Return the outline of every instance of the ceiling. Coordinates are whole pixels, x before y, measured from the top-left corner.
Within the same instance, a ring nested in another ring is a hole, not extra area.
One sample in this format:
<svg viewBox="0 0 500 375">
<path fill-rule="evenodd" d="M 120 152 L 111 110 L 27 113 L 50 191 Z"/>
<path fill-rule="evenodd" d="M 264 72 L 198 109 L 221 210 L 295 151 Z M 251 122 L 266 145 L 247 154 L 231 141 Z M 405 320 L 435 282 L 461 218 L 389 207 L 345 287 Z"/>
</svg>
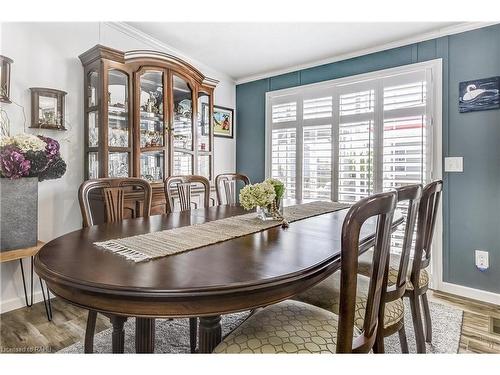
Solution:
<svg viewBox="0 0 500 375">
<path fill-rule="evenodd" d="M 130 22 L 128 24 L 192 58 L 220 72 L 224 73 L 237 81 L 253 76 L 261 75 L 296 66 L 304 65 L 396 42 L 428 33 L 437 32 L 441 29 L 459 24 L 446 22 L 366 23 L 183 23 L 161 22 Z"/>
</svg>

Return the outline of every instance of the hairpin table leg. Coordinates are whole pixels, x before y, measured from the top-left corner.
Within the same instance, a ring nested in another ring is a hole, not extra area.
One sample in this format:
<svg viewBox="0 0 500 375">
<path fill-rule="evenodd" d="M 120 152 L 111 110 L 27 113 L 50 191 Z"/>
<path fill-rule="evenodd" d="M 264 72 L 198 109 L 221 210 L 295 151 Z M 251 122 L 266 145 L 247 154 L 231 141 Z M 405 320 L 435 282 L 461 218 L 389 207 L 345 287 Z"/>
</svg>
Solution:
<svg viewBox="0 0 500 375">
<path fill-rule="evenodd" d="M 21 272 L 25 297 L 26 306 L 30 308 L 33 304 L 33 259 L 31 256 L 31 277 L 30 281 L 31 289 L 31 298 L 30 302 L 28 302 L 28 298 L 26 284 L 25 276 L 24 272 L 23 259 L 19 259 L 20 264 L 21 268 Z"/>
<path fill-rule="evenodd" d="M 39 276 L 40 284 L 42 291 L 43 299 L 46 312 L 48 321 L 52 321 L 52 311 L 50 299 L 50 292 L 47 285 L 46 284 L 47 292 L 47 298 L 45 295 L 45 291 L 43 283 L 43 281 Z"/>
<path fill-rule="evenodd" d="M 28 302 L 28 295 L 26 285 L 26 280 L 25 276 L 24 271 L 23 259 L 19 259 L 20 264 L 21 268 L 21 272 L 25 297 L 26 307 L 32 307 L 34 299 L 33 295 L 34 293 L 34 268 L 33 255 L 30 259 L 30 299 Z M 50 298 L 50 292 L 47 285 L 46 287 L 47 297 L 45 294 L 45 290 L 43 284 L 42 278 L 39 278 L 42 291 L 43 299 L 48 321 L 52 321 L 52 312 Z"/>
</svg>

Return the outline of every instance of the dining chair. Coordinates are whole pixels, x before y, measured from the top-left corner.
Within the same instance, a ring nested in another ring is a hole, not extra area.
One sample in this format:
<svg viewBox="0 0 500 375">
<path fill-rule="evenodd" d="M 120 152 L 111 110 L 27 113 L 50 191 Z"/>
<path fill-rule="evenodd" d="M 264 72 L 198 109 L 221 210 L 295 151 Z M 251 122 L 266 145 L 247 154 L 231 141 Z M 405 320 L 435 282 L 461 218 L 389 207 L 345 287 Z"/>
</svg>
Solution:
<svg viewBox="0 0 500 375">
<path fill-rule="evenodd" d="M 427 292 L 429 284 L 429 275 L 426 269 L 430 264 L 431 252 L 431 248 L 443 184 L 442 180 L 437 180 L 427 185 L 423 191 L 418 214 L 417 233 L 413 260 L 410 274 L 405 296 L 409 298 L 417 345 L 417 353 L 424 353 L 426 352 L 425 342 L 432 342 L 432 327 L 429 304 L 427 297 Z M 424 334 L 422 316 L 420 309 L 419 298 L 421 299 L 425 322 L 425 337 Z"/>
<path fill-rule="evenodd" d="M 164 188 L 167 213 L 173 213 L 175 205 L 174 202 L 176 192 L 179 203 L 180 211 L 190 211 L 193 207 L 197 209 L 197 204 L 192 201 L 192 186 L 201 185 L 203 192 L 203 204 L 205 208 L 208 208 L 210 204 L 210 183 L 206 177 L 195 175 L 175 175 L 169 177 L 164 180 Z"/>
<path fill-rule="evenodd" d="M 180 211 L 190 211 L 193 207 L 197 209 L 197 204 L 192 201 L 192 194 L 191 194 L 193 185 L 201 185 L 203 192 L 203 207 L 208 208 L 210 204 L 210 183 L 206 177 L 195 175 L 177 175 L 175 176 L 170 176 L 164 180 L 164 188 L 166 204 L 166 209 L 167 213 L 173 213 L 175 208 L 174 200 L 176 191 L 179 202 Z M 191 353 L 196 352 L 197 334 L 197 318 L 189 318 L 190 332 L 190 345 Z"/>
<path fill-rule="evenodd" d="M 408 269 L 415 229 L 416 222 L 422 191 L 422 185 L 408 185 L 396 189 L 398 196 L 398 203 L 399 207 L 406 209 L 405 224 L 402 244 L 400 250 L 400 254 L 390 254 L 388 260 L 386 267 L 386 277 L 384 280 L 384 292 L 381 303 L 380 313 L 385 315 L 385 322 L 384 326 L 379 326 L 379 330 L 374 348 L 374 351 L 378 353 L 384 353 L 384 338 L 398 332 L 402 353 L 408 353 L 408 347 L 404 323 L 404 306 L 401 302 L 406 290 Z M 360 256 L 359 261 L 358 273 L 369 277 L 371 270 L 371 264 L 370 251 Z M 386 305 L 390 306 L 394 301 L 398 301 L 398 305 L 402 307 L 397 314 L 391 313 L 390 308 L 386 308 Z"/>
<path fill-rule="evenodd" d="M 396 191 L 373 195 L 357 202 L 349 209 L 343 224 L 341 236 L 340 269 L 340 305 L 338 314 L 304 302 L 293 300 L 288 300 L 263 308 L 252 315 L 224 339 L 215 349 L 214 353 L 318 353 L 322 352 L 341 353 L 367 353 L 372 349 L 376 337 L 381 296 L 386 261 L 389 253 L 390 230 L 397 199 Z M 356 293 L 358 280 L 357 267 L 361 227 L 370 217 L 378 217 L 374 239 L 373 270 L 371 277 L 366 279 L 369 285 L 363 325 L 360 329 L 355 325 L 356 315 Z"/>
<path fill-rule="evenodd" d="M 429 275 L 426 269 L 430 263 L 431 248 L 432 240 L 442 187 L 442 181 L 438 180 L 427 185 L 422 192 L 418 209 L 415 248 L 411 258 L 411 242 L 406 242 L 406 246 L 410 246 L 410 250 L 401 255 L 395 254 L 390 255 L 387 283 L 388 287 L 393 287 L 401 283 L 406 274 L 406 283 L 405 292 L 403 296 L 409 298 L 416 341 L 417 353 L 426 353 L 425 341 L 432 342 L 432 328 L 430 312 L 426 293 L 429 285 Z M 367 257 L 361 256 L 359 262 L 359 272 L 367 277 L 371 271 L 371 260 Z M 421 299 L 425 322 L 425 335 L 419 301 Z M 403 259 L 406 254 L 408 260 Z"/>
<path fill-rule="evenodd" d="M 237 173 L 227 173 L 223 174 L 219 174 L 215 179 L 215 183 L 218 203 L 220 205 L 224 204 L 233 205 L 237 204 L 238 200 L 237 188 L 238 180 L 242 182 L 244 186 L 249 185 L 250 181 L 246 175 Z"/>
<path fill-rule="evenodd" d="M 384 352 L 384 338 L 398 332 L 402 351 L 407 354 L 408 348 L 404 324 L 404 305 L 402 300 L 406 287 L 406 271 L 408 264 L 419 201 L 423 188 L 419 185 L 411 185 L 396 189 L 398 204 L 408 204 L 408 209 L 403 240 L 400 274 L 395 275 L 395 283 L 387 287 L 387 274 L 384 278 L 382 298 L 380 303 L 378 332 L 373 350 L 380 353 Z M 319 284 L 299 295 L 295 299 L 326 309 L 335 313 L 339 313 L 341 297 L 340 288 L 340 276 L 338 272 Z M 366 308 L 369 287 L 368 278 L 371 274 L 371 269 L 373 257 L 373 250 L 369 250 L 359 257 L 358 271 L 359 275 L 357 282 L 356 311 L 355 325 L 359 328 L 363 327 L 364 321 L 364 312 Z M 361 267 L 367 267 L 367 263 L 370 270 L 365 274 L 361 272 Z M 389 269 L 389 256 L 386 263 L 386 273 Z M 360 260 L 368 259 L 366 264 Z"/>
<path fill-rule="evenodd" d="M 92 209 L 91 198 L 93 196 L 99 197 L 103 201 L 104 209 L 104 221 L 108 223 L 118 222 L 124 219 L 126 210 L 128 210 L 131 217 L 147 217 L 150 215 L 152 195 L 152 187 L 148 181 L 138 178 L 100 178 L 85 181 L 80 185 L 78 196 L 83 223 L 83 227 L 91 227 L 96 221 L 96 212 Z M 86 328 L 84 348 L 84 353 L 92 353 L 97 315 L 96 311 L 89 310 Z M 131 192 L 138 193 L 143 192 L 137 198 L 134 207 L 125 208 L 125 193 Z M 110 316 L 114 326 L 117 324 L 122 328 L 126 318 Z"/>
</svg>

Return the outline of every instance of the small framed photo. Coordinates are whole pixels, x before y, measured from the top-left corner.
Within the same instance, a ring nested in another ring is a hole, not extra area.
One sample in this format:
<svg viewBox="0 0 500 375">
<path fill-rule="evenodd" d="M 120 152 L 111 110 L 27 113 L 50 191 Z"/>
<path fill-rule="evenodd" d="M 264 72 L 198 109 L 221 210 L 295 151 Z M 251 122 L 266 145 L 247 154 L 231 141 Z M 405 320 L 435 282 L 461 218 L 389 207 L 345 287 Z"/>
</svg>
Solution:
<svg viewBox="0 0 500 375">
<path fill-rule="evenodd" d="M 234 110 L 230 108 L 222 107 L 218 106 L 214 106 L 214 112 L 213 116 L 214 124 L 214 136 L 218 137 L 233 138 L 234 120 Z"/>
</svg>

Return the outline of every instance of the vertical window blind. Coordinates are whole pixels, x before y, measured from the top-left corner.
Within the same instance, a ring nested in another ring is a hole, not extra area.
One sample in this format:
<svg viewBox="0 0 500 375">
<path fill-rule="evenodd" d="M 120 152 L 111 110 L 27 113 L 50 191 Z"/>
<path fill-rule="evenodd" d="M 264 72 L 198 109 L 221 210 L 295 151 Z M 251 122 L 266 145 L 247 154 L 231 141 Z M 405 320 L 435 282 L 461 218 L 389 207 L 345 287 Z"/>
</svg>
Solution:
<svg viewBox="0 0 500 375">
<path fill-rule="evenodd" d="M 354 202 L 374 193 L 414 183 L 427 183 L 431 180 L 432 121 L 433 97 L 429 94 L 432 90 L 432 68 L 415 69 L 409 66 L 408 70 L 385 75 L 376 71 L 372 77 L 361 80 L 355 78 L 350 82 L 344 79 L 338 83 L 334 81 L 295 89 L 272 92 L 267 95 L 267 175 L 281 180 L 286 184 L 286 198 L 321 200 L 325 199 L 346 202 Z M 400 247 L 403 233 L 395 232 L 392 242 L 395 247 Z M 404 212 L 407 207 L 400 206 Z"/>
</svg>

